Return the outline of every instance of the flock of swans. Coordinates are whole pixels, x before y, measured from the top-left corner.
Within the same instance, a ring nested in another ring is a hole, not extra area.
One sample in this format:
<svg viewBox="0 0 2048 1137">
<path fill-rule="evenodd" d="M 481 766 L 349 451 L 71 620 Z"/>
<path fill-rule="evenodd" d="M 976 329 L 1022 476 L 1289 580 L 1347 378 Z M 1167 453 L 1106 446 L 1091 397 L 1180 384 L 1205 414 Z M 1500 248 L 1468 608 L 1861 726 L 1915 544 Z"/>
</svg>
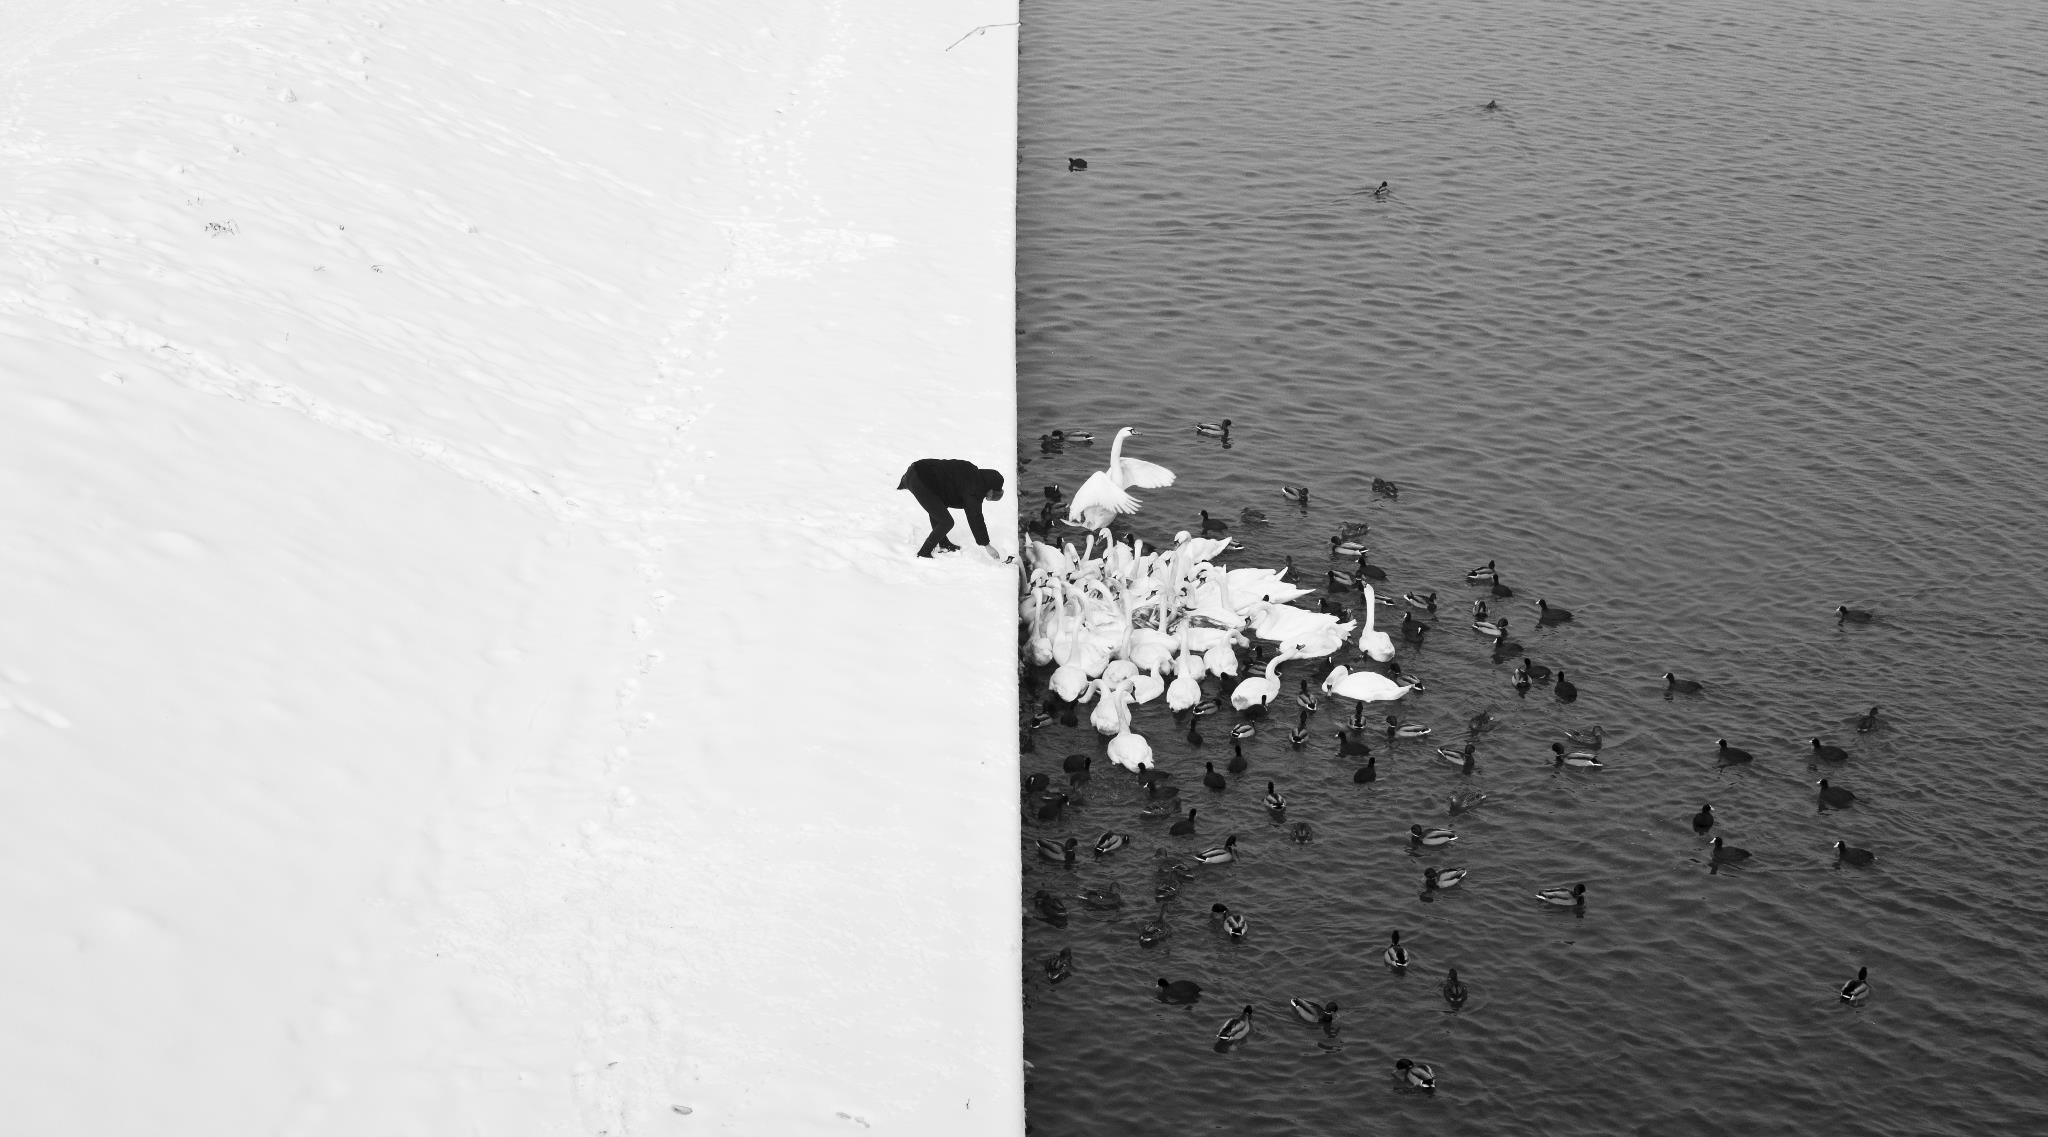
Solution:
<svg viewBox="0 0 2048 1137">
<path fill-rule="evenodd" d="M 1255 731 L 1251 723 L 1288 699 L 1278 672 L 1290 660 L 1328 661 L 1317 690 L 1354 703 L 1351 721 L 1336 733 L 1340 757 L 1365 756 L 1354 782 L 1376 779 L 1363 713 L 1367 705 L 1392 703 L 1423 687 L 1396 662 L 1394 637 L 1377 625 L 1380 607 L 1401 608 L 1401 638 L 1419 644 L 1438 614 L 1435 592 L 1382 601 L 1371 582 L 1385 577 L 1366 561 L 1362 525 L 1331 537 L 1331 556 L 1357 556 L 1357 570 L 1321 572 L 1329 591 L 1356 591 L 1358 618 L 1326 596 L 1314 612 L 1293 603 L 1312 594 L 1291 569 L 1226 568 L 1216 558 L 1238 547 L 1204 511 L 1202 536 L 1180 531 L 1169 546 L 1148 549 L 1142 540 L 1119 541 L 1109 526 L 1142 506 L 1131 490 L 1172 486 L 1172 470 L 1122 453 L 1136 431 L 1126 427 L 1115 434 L 1106 468 L 1095 470 L 1066 504 L 1064 521 L 1082 541 L 1055 543 L 1026 535 L 1024 559 L 1028 569 L 1019 609 L 1027 692 L 1041 675 L 1049 696 L 1020 736 L 1023 750 L 1034 750 L 1033 731 L 1059 717 L 1073 726 L 1076 707 L 1093 701 L 1089 722 L 1106 740 L 1109 761 L 1138 775 L 1149 801 L 1145 816 L 1174 816 L 1173 836 L 1193 834 L 1197 809 L 1181 817 L 1178 790 L 1157 772 L 1152 742 L 1132 729 L 1132 707 L 1163 699 L 1178 721 L 1185 718 L 1189 745 L 1201 746 L 1200 720 L 1227 705 L 1241 717 L 1232 731 L 1232 774 L 1246 770 L 1240 741 Z M 1164 937 L 1164 906 L 1195 866 L 1231 863 L 1239 854 L 1235 836 L 1172 867 L 1156 891 L 1162 917 L 1140 932 L 1142 946 Z M 1603 732 L 1597 725 L 1550 747 L 1555 766 L 1598 769 Z M 1510 638 L 1507 618 L 1491 620 L 1484 599 L 1475 602 L 1472 627 L 1502 663 L 1524 649 Z M 1048 775 L 1034 774 L 1024 784 L 1039 820 L 1056 821 L 1073 794 L 1051 788 Z M 1306 742 L 1308 719 L 1322 704 L 1306 679 L 1291 698 L 1301 717 L 1289 740 L 1298 749 Z M 1294 1016 L 1333 1035 L 1337 1004 L 1293 999 Z M 1542 889 L 1537 900 L 1583 912 L 1587 887 L 1581 883 Z M 1465 575 L 1492 599 L 1513 596 L 1491 561 Z M 1402 1058 L 1395 1077 L 1412 1090 L 1433 1091 L 1435 1071 Z M 1248 1005 L 1217 1033 L 1218 1050 L 1249 1037 L 1254 1008 Z M 1071 836 L 1063 842 L 1037 839 L 1040 857 L 1074 867 L 1080 842 Z M 1440 848 L 1458 839 L 1449 828 L 1411 826 L 1412 849 Z M 1522 654 L 1512 682 L 1520 695 L 1551 673 Z M 1423 897 L 1457 886 L 1467 870 L 1428 868 Z M 1161 998 L 1176 1004 L 1197 1001 L 1199 985 L 1160 978 Z M 1090 779 L 1093 757 L 1075 753 L 1063 763 L 1071 791 Z M 1041 889 L 1033 901 L 1039 917 L 1064 926 L 1065 903 Z M 1232 939 L 1245 935 L 1245 917 L 1218 904 L 1213 917 Z M 1442 747 L 1437 755 L 1471 774 L 1475 747 L 1470 739 L 1460 748 Z M 1537 626 L 1552 627 L 1573 621 L 1573 613 L 1538 600 Z M 1093 846 L 1097 860 L 1131 844 L 1130 834 L 1108 831 Z M 1072 971 L 1071 949 L 1043 962 L 1047 978 L 1058 983 Z M 1426 736 L 1429 728 L 1385 717 L 1387 739 Z M 1749 856 L 1716 838 L 1710 860 L 1717 869 Z M 1465 989 L 1453 969 L 1440 990 L 1454 1009 L 1465 1001 Z M 1406 969 L 1409 958 L 1396 930 L 1385 957 L 1390 968 Z M 1841 809 L 1854 797 L 1821 781 L 1820 804 Z M 1699 694 L 1702 684 L 1666 673 L 1667 694 Z M 1277 818 L 1285 815 L 1285 798 L 1270 780 L 1263 805 Z M 1561 703 L 1575 701 L 1578 689 L 1558 670 L 1553 691 Z M 1094 441 L 1084 432 L 1042 437 L 1045 448 Z M 1873 855 L 1836 842 L 1841 862 L 1867 866 Z M 1093 888 L 1081 898 L 1091 907 L 1117 907 L 1121 899 Z M 1329 660 L 1352 644 L 1363 658 L 1357 671 Z M 1869 994 L 1862 972 L 1840 992 L 1851 1003 Z M 1484 793 L 1452 798 L 1452 815 L 1480 804 Z M 1228 783 L 1209 761 L 1203 785 L 1219 792 Z M 1227 422 L 1198 425 L 1198 433 L 1229 439 Z M 1049 486 L 1041 532 L 1058 509 L 1057 491 Z M 1296 841 L 1313 841 L 1313 828 L 1300 821 L 1288 830 Z M 1847 756 L 1815 738 L 1813 750 L 1820 759 Z M 1721 739 L 1722 764 L 1749 759 Z M 1702 837 L 1714 822 L 1708 805 L 1693 821 Z M 1469 724 L 1472 739 L 1490 727 L 1484 711 Z M 1306 509 L 1308 489 L 1289 486 L 1287 497 Z M 1394 483 L 1374 479 L 1375 493 L 1396 498 Z M 1206 697 L 1203 683 L 1214 677 L 1221 685 L 1216 697 Z M 1858 728 L 1875 724 L 1875 707 Z M 1845 622 L 1865 614 L 1845 609 Z"/>
</svg>

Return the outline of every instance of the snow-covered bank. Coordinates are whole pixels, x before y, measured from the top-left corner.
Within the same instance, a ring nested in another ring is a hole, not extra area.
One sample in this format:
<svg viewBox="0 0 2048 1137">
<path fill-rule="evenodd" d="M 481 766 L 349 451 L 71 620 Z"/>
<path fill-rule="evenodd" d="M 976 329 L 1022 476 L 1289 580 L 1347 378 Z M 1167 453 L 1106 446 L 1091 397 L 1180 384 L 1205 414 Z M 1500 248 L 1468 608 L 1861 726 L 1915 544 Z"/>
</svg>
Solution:
<svg viewBox="0 0 2048 1137">
<path fill-rule="evenodd" d="M 0 817 L 8 1080 L 0 1108 L 25 1133 L 1015 1132 L 1020 1126 L 1012 574 L 982 563 L 910 563 L 921 517 L 894 484 L 911 458 L 958 455 L 1007 469 L 1012 430 L 1011 310 L 1014 28 L 966 31 L 1016 19 L 1013 4 L 552 5 L 37 1 L 1 13 L 0 443 L 7 634 L 0 649 L 0 751 L 13 784 Z"/>
</svg>

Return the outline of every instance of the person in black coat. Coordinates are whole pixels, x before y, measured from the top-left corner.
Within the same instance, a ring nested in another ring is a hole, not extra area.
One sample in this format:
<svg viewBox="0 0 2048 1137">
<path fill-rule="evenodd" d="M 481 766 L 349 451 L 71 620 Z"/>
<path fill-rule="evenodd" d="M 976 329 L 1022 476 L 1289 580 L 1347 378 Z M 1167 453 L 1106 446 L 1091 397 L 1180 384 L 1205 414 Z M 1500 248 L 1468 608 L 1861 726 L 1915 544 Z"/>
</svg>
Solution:
<svg viewBox="0 0 2048 1137">
<path fill-rule="evenodd" d="M 935 548 L 951 551 L 960 548 L 945 536 L 954 526 L 949 510 L 959 509 L 964 512 L 976 543 L 994 559 L 1001 560 L 1000 554 L 991 546 L 981 508 L 983 501 L 999 501 L 1003 495 L 1004 477 L 999 471 L 978 468 L 968 461 L 956 459 L 923 459 L 912 463 L 902 477 L 897 489 L 910 491 L 931 518 L 931 532 L 916 555 L 920 557 L 931 557 Z"/>
</svg>

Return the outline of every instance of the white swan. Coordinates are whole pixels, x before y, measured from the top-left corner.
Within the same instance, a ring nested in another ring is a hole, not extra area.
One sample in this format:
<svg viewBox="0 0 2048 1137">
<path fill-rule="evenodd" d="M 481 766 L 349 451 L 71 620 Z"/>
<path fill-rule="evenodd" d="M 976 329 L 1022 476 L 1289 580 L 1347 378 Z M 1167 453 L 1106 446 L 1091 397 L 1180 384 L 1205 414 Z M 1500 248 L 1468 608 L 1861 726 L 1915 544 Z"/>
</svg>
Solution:
<svg viewBox="0 0 2048 1137">
<path fill-rule="evenodd" d="M 1122 728 L 1107 744 L 1107 756 L 1119 765 L 1133 772 L 1153 766 L 1152 750 L 1146 738 L 1130 731 L 1130 716 L 1126 707 L 1122 715 Z"/>
<path fill-rule="evenodd" d="M 1137 433 L 1134 428 L 1124 427 L 1114 438 L 1107 470 L 1096 471 L 1071 498 L 1068 521 L 1088 525 L 1092 530 L 1107 527 L 1116 515 L 1135 513 L 1141 504 L 1126 491 L 1128 487 L 1157 488 L 1173 485 L 1175 476 L 1171 470 L 1144 460 L 1123 458 L 1121 452 L 1126 438 Z"/>
<path fill-rule="evenodd" d="M 1107 684 L 1099 680 L 1091 685 L 1099 697 L 1096 707 L 1090 716 L 1090 722 L 1100 734 L 1107 736 L 1115 735 L 1124 728 L 1128 716 L 1127 703 L 1131 696 L 1124 684 Z"/>
<path fill-rule="evenodd" d="M 1205 669 L 1199 658 L 1188 647 L 1188 625 L 1183 621 L 1181 636 L 1181 657 L 1174 679 L 1166 691 L 1167 704 L 1171 710 L 1177 713 L 1194 706 L 1202 697 L 1201 679 Z"/>
<path fill-rule="evenodd" d="M 1343 678 L 1328 687 L 1329 693 L 1363 702 L 1393 701 L 1405 696 L 1413 685 L 1399 683 L 1384 675 L 1374 672 L 1361 671 L 1348 674 Z"/>
<path fill-rule="evenodd" d="M 1276 654 L 1269 663 L 1264 675 L 1247 677 L 1232 690 L 1231 703 L 1234 709 L 1241 712 L 1255 705 L 1265 706 L 1279 696 L 1278 668 L 1283 662 L 1296 657 L 1293 646 L 1289 645 Z"/>
<path fill-rule="evenodd" d="M 1129 688 L 1131 700 L 1138 704 L 1145 704 L 1159 697 L 1165 689 L 1165 681 L 1153 670 L 1140 671 L 1130 682 Z"/>
<path fill-rule="evenodd" d="M 1373 587 L 1368 584 L 1364 586 L 1365 625 L 1359 634 L 1359 649 L 1374 661 L 1383 663 L 1393 658 L 1396 649 L 1389 634 L 1375 630 L 1376 597 Z"/>
</svg>

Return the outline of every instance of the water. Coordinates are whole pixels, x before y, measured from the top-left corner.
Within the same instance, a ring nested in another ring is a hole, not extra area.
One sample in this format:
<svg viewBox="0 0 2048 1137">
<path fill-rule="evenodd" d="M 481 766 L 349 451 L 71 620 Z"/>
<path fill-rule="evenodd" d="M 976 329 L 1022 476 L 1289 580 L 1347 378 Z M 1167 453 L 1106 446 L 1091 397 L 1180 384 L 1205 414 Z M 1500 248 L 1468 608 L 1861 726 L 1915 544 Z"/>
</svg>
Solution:
<svg viewBox="0 0 2048 1137">
<path fill-rule="evenodd" d="M 1079 485 L 1123 424 L 1144 430 L 1129 451 L 1177 470 L 1175 487 L 1144 492 L 1134 531 L 1155 539 L 1252 505 L 1272 515 L 1233 563 L 1321 568 L 1339 522 L 1364 519 L 1390 591 L 1438 590 L 1441 629 L 1401 658 L 1430 688 L 1401 711 L 1439 736 L 1377 748 L 1380 781 L 1357 787 L 1328 736 L 1343 708 L 1325 707 L 1307 751 L 1290 751 L 1279 718 L 1251 743 L 1252 771 L 1219 797 L 1199 788 L 1200 762 L 1161 702 L 1137 710 L 1136 725 L 1202 808 L 1200 837 L 1177 840 L 1136 815 L 1138 790 L 1116 770 L 1045 836 L 1132 830 L 1134 846 L 1073 873 L 1027 858 L 1022 895 L 1116 881 L 1130 902 L 1120 914 L 1074 909 L 1066 929 L 1026 919 L 1026 962 L 1074 948 L 1070 980 L 1025 976 L 1030 1125 L 1037 1135 L 1134 1132 L 1939 1133 L 2048 1127 L 2040 1035 L 2048 991 L 2034 964 L 2045 899 L 2034 773 L 2048 725 L 2035 694 L 2048 532 L 2038 523 L 2048 337 L 2048 15 L 2031 3 L 1298 3 L 1284 11 L 1198 0 L 1176 8 L 1056 0 L 1027 9 L 1021 40 L 1019 489 Z M 1540 686 L 1521 700 L 1469 630 L 1462 570 L 1494 558 L 1518 595 L 1497 608 L 1537 661 L 1569 670 L 1583 695 L 1567 708 Z M 1168 940 L 1138 947 L 1157 864 L 1240 833 L 1242 861 L 1201 871 L 1167 907 Z M 1472 784 L 1492 794 L 1448 850 L 1409 855 L 1408 825 L 1446 822 L 1446 795 Z M 1606 726 L 1605 770 L 1557 773 L 1543 761 L 1563 727 Z M 1469 783 L 1432 753 L 1482 707 L 1499 716 Z M 1687 820 L 1706 800 L 1750 863 L 1714 874 Z M 1027 772 L 1102 745 L 1086 721 L 1041 730 Z M 1343 1002 L 1341 1046 L 1286 1016 L 1290 996 Z M 1257 802 L 1271 777 L 1319 839 L 1292 845 Z M 1436 1097 L 1397 1093 L 1390 1066 L 1401 1055 L 1437 1064 Z M 1468 883 L 1432 904 L 1417 899 L 1424 864 L 1470 867 Z M 1249 1002 L 1260 1032 L 1229 1055 L 1210 1049 L 1218 1025 Z M 1034 440 L 1056 425 L 1098 430 L 1102 443 L 1047 457 Z M 1251 936 L 1232 945 L 1208 926 L 1218 900 L 1251 916 Z M 1536 888 L 1586 881 L 1584 916 L 1534 901 Z M 1860 795 L 1852 810 L 1817 813 L 1812 782 L 1823 775 Z M 1205 985 L 1192 1010 L 1152 999 L 1159 976 Z M 1406 977 L 1378 962 L 1394 928 L 1417 957 Z M 1453 965 L 1475 994 L 1452 1014 L 1435 989 Z M 1835 868 L 1836 839 L 1878 851 L 1872 869 Z M 1877 990 L 1859 1009 L 1834 996 L 1861 965 Z M 1719 736 L 1758 754 L 1754 769 L 1717 769 Z M 1578 611 L 1569 627 L 1535 627 L 1538 596 Z M 1813 768 L 1814 735 L 1853 753 L 1840 768 Z M 1701 697 L 1664 697 L 1665 670 L 1707 683 Z M 1879 624 L 1838 626 L 1835 605 L 1876 608 Z M 1862 736 L 1850 724 L 1878 703 L 1891 727 Z M 1228 450 L 1191 424 L 1232 418 Z M 1283 482 L 1313 487 L 1305 513 L 1279 496 Z M 1373 476 L 1400 483 L 1398 502 L 1372 498 Z"/>
</svg>

